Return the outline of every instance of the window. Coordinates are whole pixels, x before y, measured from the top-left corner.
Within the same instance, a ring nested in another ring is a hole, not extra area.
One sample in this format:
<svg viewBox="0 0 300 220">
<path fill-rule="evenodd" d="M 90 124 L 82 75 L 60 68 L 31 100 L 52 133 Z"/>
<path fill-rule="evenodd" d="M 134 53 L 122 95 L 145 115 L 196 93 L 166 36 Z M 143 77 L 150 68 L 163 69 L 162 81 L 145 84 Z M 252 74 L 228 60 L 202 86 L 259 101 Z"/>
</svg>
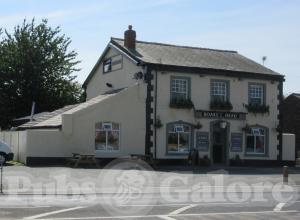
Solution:
<svg viewBox="0 0 300 220">
<path fill-rule="evenodd" d="M 106 73 L 111 71 L 112 69 L 112 65 L 111 58 L 108 59 L 103 62 L 103 73 Z"/>
<path fill-rule="evenodd" d="M 228 101 L 228 82 L 226 81 L 220 81 L 215 80 L 211 81 L 211 97 L 213 101 L 220 101 L 224 102 Z"/>
<path fill-rule="evenodd" d="M 246 153 L 251 154 L 265 154 L 266 150 L 266 130 L 265 128 L 257 127 L 253 127 L 249 129 L 246 134 Z"/>
<path fill-rule="evenodd" d="M 264 85 L 260 84 L 250 84 L 249 87 L 249 104 L 254 104 L 263 105 L 264 103 Z"/>
<path fill-rule="evenodd" d="M 170 153 L 188 153 L 191 146 L 191 126 L 186 124 L 171 124 L 167 126 L 167 134 L 168 138 L 167 143 L 167 152 Z"/>
<path fill-rule="evenodd" d="M 115 123 L 105 122 L 98 122 L 100 123 L 96 123 L 95 130 L 95 150 L 108 151 L 118 151 L 120 146 L 120 131 L 119 124 Z"/>
<path fill-rule="evenodd" d="M 187 78 L 172 78 L 171 81 L 171 99 L 188 99 L 189 97 L 189 79 Z"/>
</svg>

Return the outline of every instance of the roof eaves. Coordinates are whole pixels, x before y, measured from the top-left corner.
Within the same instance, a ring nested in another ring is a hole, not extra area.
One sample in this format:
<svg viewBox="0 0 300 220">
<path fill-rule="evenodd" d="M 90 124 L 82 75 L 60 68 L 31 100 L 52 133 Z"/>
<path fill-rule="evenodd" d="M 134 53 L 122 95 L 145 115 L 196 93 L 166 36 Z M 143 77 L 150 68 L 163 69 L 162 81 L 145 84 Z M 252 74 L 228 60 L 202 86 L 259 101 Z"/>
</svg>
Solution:
<svg viewBox="0 0 300 220">
<path fill-rule="evenodd" d="M 109 43 L 108 43 L 103 52 L 92 69 L 88 76 L 84 82 L 82 86 L 84 88 L 86 88 L 86 86 L 93 76 L 96 70 L 100 64 L 103 58 L 109 49 L 110 47 L 109 48 Z"/>
<path fill-rule="evenodd" d="M 209 74 L 222 75 L 229 76 L 242 77 L 253 78 L 270 79 L 274 80 L 285 81 L 284 76 L 285 75 L 277 74 L 267 74 L 251 72 L 239 71 L 228 70 L 222 69 L 205 68 L 201 67 L 177 66 L 179 65 L 158 64 L 156 63 L 148 63 L 149 67 L 153 69 L 168 71 L 168 70 L 173 71 L 179 71 L 191 73 L 196 73 L 200 74 L 200 70 L 202 74 Z"/>
<path fill-rule="evenodd" d="M 61 125 L 54 125 L 52 126 L 49 125 L 45 126 L 39 126 L 23 127 L 19 127 L 16 129 L 20 131 L 25 130 L 29 130 L 44 129 L 59 129 L 63 126 Z"/>
</svg>

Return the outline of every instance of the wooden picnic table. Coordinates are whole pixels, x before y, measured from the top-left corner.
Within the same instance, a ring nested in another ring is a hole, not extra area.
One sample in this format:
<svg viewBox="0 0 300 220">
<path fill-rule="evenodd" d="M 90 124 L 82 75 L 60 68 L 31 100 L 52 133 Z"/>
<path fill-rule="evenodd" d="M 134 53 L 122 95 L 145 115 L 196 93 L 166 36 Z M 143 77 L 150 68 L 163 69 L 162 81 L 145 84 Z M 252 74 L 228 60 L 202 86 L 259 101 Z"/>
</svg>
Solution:
<svg viewBox="0 0 300 220">
<path fill-rule="evenodd" d="M 98 169 L 99 167 L 99 165 L 96 159 L 95 154 L 86 154 L 72 153 L 72 158 L 69 159 L 69 163 L 67 164 L 71 165 L 74 164 L 73 166 L 74 168 L 78 167 L 81 164 L 86 164 L 95 165 Z"/>
<path fill-rule="evenodd" d="M 136 160 L 141 160 L 147 163 L 153 167 L 156 168 L 156 163 L 151 156 L 152 155 L 136 154 L 131 154 L 130 157 L 131 159 Z"/>
</svg>

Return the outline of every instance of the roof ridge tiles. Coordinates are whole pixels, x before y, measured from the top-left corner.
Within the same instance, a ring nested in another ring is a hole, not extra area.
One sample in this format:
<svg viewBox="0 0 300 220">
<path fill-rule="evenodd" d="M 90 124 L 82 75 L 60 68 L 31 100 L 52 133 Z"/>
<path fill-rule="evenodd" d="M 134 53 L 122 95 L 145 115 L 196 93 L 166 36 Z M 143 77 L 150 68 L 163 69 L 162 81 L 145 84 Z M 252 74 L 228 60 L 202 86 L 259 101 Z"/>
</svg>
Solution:
<svg viewBox="0 0 300 220">
<path fill-rule="evenodd" d="M 164 46 L 178 47 L 181 48 L 194 49 L 205 50 L 219 52 L 237 53 L 239 52 L 232 50 L 225 50 L 217 49 L 207 48 L 199 47 L 189 46 L 181 45 L 171 44 L 155 42 L 142 41 L 138 40 L 135 42 L 139 43 L 148 44 Z M 119 40 L 123 41 L 125 40 L 121 38 L 111 37 L 111 40 Z"/>
</svg>

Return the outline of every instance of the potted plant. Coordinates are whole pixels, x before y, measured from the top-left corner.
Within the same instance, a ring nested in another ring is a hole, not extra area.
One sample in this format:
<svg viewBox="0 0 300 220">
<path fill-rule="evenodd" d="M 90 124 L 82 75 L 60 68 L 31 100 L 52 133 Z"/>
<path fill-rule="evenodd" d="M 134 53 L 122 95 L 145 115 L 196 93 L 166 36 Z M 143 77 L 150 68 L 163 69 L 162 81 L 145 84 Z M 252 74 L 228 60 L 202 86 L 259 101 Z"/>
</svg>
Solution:
<svg viewBox="0 0 300 220">
<path fill-rule="evenodd" d="M 164 126 L 163 125 L 159 117 L 157 117 L 154 125 L 156 128 L 160 128 Z"/>
<path fill-rule="evenodd" d="M 200 122 L 196 122 L 198 123 L 194 125 L 194 129 L 201 129 L 202 127 L 201 123 Z"/>
<path fill-rule="evenodd" d="M 242 166 L 243 162 L 240 158 L 241 157 L 237 154 L 236 153 L 235 158 L 230 159 L 230 165 L 233 166 Z"/>
<path fill-rule="evenodd" d="M 210 160 L 207 155 L 204 155 L 203 158 L 199 158 L 199 165 L 202 166 L 210 166 L 211 163 Z"/>
</svg>

